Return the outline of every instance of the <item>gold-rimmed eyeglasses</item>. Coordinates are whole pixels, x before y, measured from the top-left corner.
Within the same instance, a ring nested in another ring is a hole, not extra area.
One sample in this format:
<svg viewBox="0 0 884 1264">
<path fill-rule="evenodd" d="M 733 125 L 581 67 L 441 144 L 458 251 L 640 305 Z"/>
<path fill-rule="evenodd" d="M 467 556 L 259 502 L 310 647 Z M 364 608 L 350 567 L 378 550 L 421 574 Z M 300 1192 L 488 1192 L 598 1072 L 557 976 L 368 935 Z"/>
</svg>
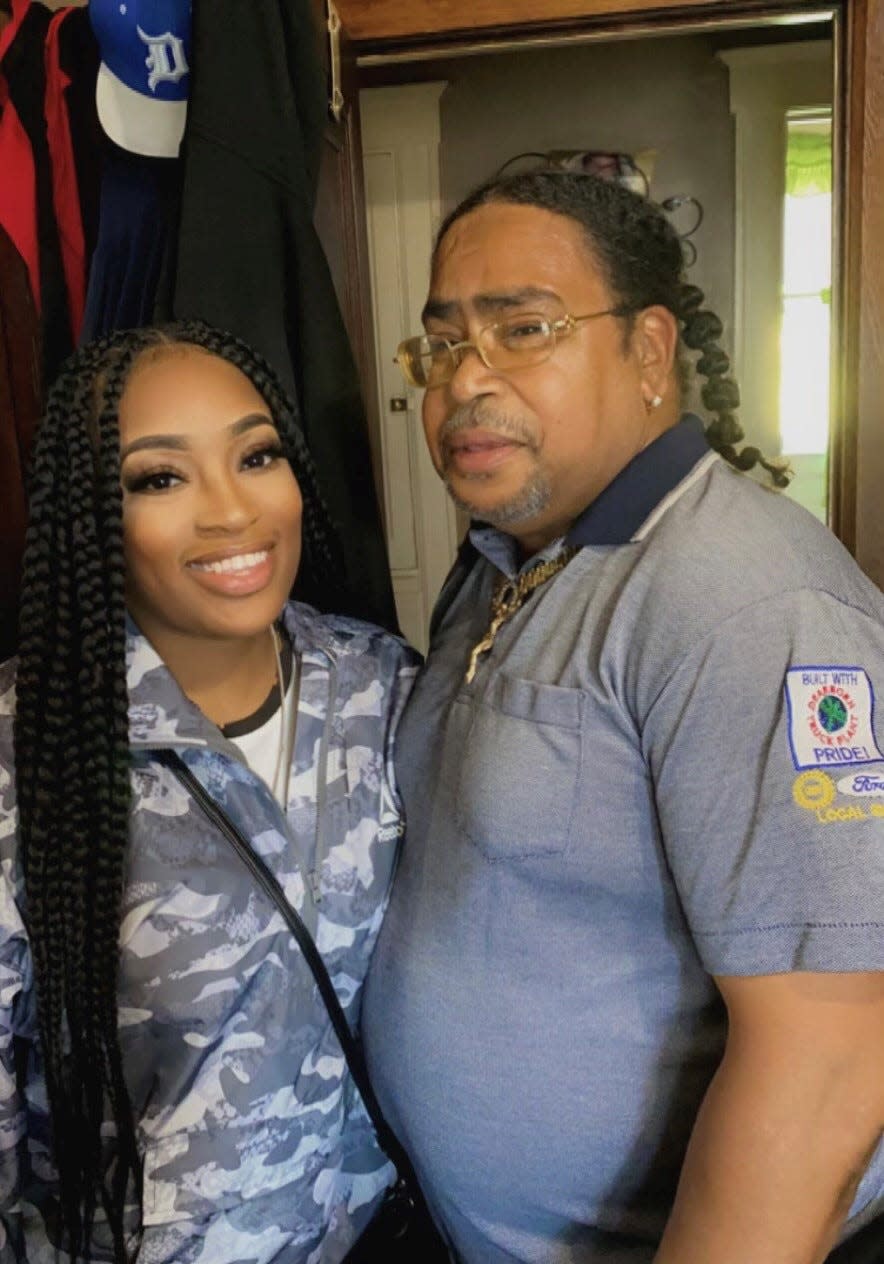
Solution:
<svg viewBox="0 0 884 1264">
<path fill-rule="evenodd" d="M 617 307 L 579 316 L 567 314 L 553 321 L 537 313 L 520 313 L 507 316 L 482 328 L 474 340 L 453 342 L 439 335 L 425 334 L 405 339 L 399 346 L 395 359 L 407 382 L 417 388 L 433 388 L 444 384 L 451 379 L 468 351 L 474 349 L 488 368 L 505 373 L 543 363 L 552 355 L 558 340 L 571 334 L 580 323 L 606 316 L 623 316 L 629 314 L 630 308 Z"/>
</svg>

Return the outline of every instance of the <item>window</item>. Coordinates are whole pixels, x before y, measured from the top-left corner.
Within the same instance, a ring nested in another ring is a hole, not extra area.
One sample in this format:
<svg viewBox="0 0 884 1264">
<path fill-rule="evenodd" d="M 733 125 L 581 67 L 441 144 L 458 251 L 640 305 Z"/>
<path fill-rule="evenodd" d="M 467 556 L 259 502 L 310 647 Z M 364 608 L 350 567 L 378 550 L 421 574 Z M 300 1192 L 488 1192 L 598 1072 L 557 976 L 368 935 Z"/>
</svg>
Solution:
<svg viewBox="0 0 884 1264">
<path fill-rule="evenodd" d="M 790 111 L 786 117 L 786 162 L 783 231 L 782 304 L 781 308 L 779 419 L 781 450 L 796 474 L 792 495 L 825 522 L 826 514 L 826 458 L 830 419 L 830 348 L 832 201 L 832 139 L 831 111 L 821 111 Z"/>
<path fill-rule="evenodd" d="M 767 453 L 787 459 L 794 475 L 787 494 L 824 521 L 826 516 L 830 357 L 830 291 L 832 271 L 832 148 L 833 48 L 829 40 L 802 40 L 797 42 L 726 50 L 719 54 L 728 67 L 736 147 L 734 362 L 742 398 L 740 417 L 748 439 Z"/>
</svg>

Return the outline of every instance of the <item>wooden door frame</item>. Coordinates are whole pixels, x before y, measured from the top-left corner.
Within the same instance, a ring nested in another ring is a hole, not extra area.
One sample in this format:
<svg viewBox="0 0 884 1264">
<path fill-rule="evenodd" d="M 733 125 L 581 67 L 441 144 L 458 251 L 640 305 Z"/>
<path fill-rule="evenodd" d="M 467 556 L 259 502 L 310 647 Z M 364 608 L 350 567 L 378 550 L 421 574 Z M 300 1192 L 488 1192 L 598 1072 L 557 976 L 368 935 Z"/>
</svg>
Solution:
<svg viewBox="0 0 884 1264">
<path fill-rule="evenodd" d="M 380 418 L 378 414 L 376 372 L 366 225 L 356 52 L 346 31 L 342 29 L 337 40 L 339 61 L 338 72 L 344 106 L 339 118 L 332 117 L 331 107 L 325 126 L 321 177 L 332 183 L 339 203 L 340 221 L 337 227 L 343 235 L 342 252 L 348 265 L 341 278 L 336 278 L 336 290 L 342 317 L 351 345 L 361 386 L 375 489 L 382 526 L 386 528 L 384 505 L 383 471 Z M 329 102 L 333 93 L 328 0 L 310 0 L 314 17 L 317 56 L 325 72 Z M 317 215 L 316 228 L 328 255 L 328 245 L 322 238 L 327 227 Z"/>
<path fill-rule="evenodd" d="M 654 31 L 662 26 L 710 23 L 744 19 L 750 24 L 761 19 L 805 10 L 810 13 L 834 9 L 838 0 L 798 0 L 788 5 L 770 0 L 656 0 L 655 4 L 640 0 L 483 0 L 479 5 L 473 0 L 334 0 L 344 26 L 357 48 L 370 53 L 397 51 L 405 54 L 423 45 L 442 44 L 456 45 L 485 36 L 498 42 L 529 34 L 573 33 L 603 26 L 611 35 L 646 27 Z"/>
<path fill-rule="evenodd" d="M 845 139 L 841 180 L 843 216 L 843 269 L 841 325 L 843 333 L 839 366 L 844 414 L 833 459 L 833 505 L 838 510 L 834 525 L 838 535 L 880 587 L 884 585 L 884 378 L 884 130 L 884 0 L 848 0 L 843 15 L 843 83 L 839 95 L 845 104 Z"/>
<path fill-rule="evenodd" d="M 835 14 L 836 94 L 840 102 L 842 144 L 836 165 L 841 208 L 839 291 L 835 299 L 841 333 L 833 371 L 838 410 L 833 436 L 830 474 L 831 526 L 874 581 L 884 588 L 884 244 L 884 0 L 844 0 L 828 5 L 802 0 L 785 3 L 757 0 L 657 0 L 652 5 L 638 0 L 491 0 L 480 6 L 469 0 L 336 0 L 342 21 L 354 45 L 360 66 L 446 54 L 450 56 L 467 46 L 495 47 L 548 40 L 621 38 L 730 23 L 777 22 L 788 13 Z"/>
</svg>

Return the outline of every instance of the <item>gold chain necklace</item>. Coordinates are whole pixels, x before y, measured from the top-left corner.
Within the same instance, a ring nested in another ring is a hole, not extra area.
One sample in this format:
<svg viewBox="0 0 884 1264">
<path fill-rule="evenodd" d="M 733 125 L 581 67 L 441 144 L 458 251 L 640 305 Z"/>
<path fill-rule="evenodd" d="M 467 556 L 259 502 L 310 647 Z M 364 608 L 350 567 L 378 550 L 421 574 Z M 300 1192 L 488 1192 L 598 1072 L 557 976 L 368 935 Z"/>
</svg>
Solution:
<svg viewBox="0 0 884 1264">
<path fill-rule="evenodd" d="M 501 576 L 496 583 L 492 597 L 489 626 L 485 634 L 472 650 L 465 678 L 467 684 L 473 680 L 481 657 L 491 649 L 500 627 L 511 619 L 535 589 L 563 569 L 574 556 L 577 549 L 564 549 L 553 559 L 540 563 L 514 580 Z"/>
</svg>

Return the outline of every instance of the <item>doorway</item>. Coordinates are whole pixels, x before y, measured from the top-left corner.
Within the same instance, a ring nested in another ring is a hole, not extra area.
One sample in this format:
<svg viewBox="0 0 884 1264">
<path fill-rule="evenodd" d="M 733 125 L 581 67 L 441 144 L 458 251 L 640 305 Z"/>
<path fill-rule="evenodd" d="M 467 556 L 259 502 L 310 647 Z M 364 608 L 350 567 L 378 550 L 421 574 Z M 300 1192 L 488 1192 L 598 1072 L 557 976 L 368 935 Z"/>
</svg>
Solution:
<svg viewBox="0 0 884 1264">
<path fill-rule="evenodd" d="M 400 337 L 419 331 L 433 234 L 439 221 L 470 189 L 503 167 L 515 171 L 551 154 L 559 161 L 589 150 L 631 155 L 646 174 L 653 200 L 668 204 L 675 228 L 684 235 L 688 280 L 700 287 L 725 326 L 722 340 L 744 394 L 741 418 L 748 439 L 773 455 L 794 456 L 783 447 L 779 422 L 781 321 L 783 317 L 787 118 L 790 111 L 831 112 L 833 97 L 833 23 L 816 21 L 783 27 L 715 30 L 544 47 L 377 68 L 360 94 L 384 455 L 384 486 L 403 520 L 412 514 L 415 567 L 397 577 L 394 549 L 394 589 L 406 591 L 411 607 L 399 606 L 404 630 L 422 646 L 434 595 L 456 549 L 456 520 L 448 503 L 428 494 L 433 479 L 420 434 L 420 394 L 395 379 L 392 361 Z M 766 146 L 779 164 L 774 178 L 766 174 L 765 245 L 753 252 L 745 243 L 759 244 L 757 210 L 747 204 L 747 192 L 761 177 L 752 157 L 762 142 L 758 112 L 746 133 L 745 97 L 736 88 L 732 59 L 764 67 L 758 78 L 771 85 L 784 81 L 778 66 L 812 67 L 806 75 L 790 72 L 797 87 L 765 105 Z M 826 515 L 825 451 L 809 462 L 799 453 L 791 493 L 822 517 Z M 774 346 L 774 359 L 758 370 L 756 349 L 763 330 L 763 344 Z M 420 539 L 435 543 L 434 560 L 426 567 Z M 821 245 L 831 270 L 835 257 L 830 239 Z M 828 390 L 827 361 L 821 365 L 821 390 Z M 698 399 L 686 403 L 702 412 Z"/>
</svg>

